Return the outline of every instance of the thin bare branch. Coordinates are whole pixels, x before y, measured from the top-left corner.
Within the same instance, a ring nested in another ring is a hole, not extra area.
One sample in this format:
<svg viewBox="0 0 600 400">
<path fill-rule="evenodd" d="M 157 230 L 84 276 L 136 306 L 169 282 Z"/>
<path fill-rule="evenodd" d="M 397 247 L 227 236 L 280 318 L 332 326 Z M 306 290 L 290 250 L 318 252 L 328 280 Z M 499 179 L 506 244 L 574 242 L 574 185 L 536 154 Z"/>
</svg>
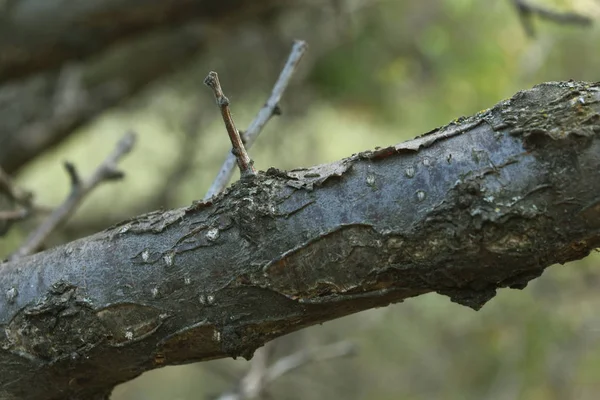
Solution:
<svg viewBox="0 0 600 400">
<path fill-rule="evenodd" d="M 103 182 L 122 178 L 125 174 L 117 169 L 117 164 L 123 156 L 130 152 L 135 142 L 135 134 L 129 132 L 118 142 L 113 152 L 101 163 L 90 177 L 86 180 L 81 180 L 77 171 L 74 165 L 70 163 L 65 163 L 65 167 L 71 179 L 71 192 L 62 204 L 54 210 L 51 214 L 26 240 L 10 258 L 12 260 L 17 259 L 36 252 L 54 229 L 61 224 L 71 215 L 72 215 L 86 195 L 90 193 L 93 189 Z"/>
<path fill-rule="evenodd" d="M 248 154 L 243 143 L 239 132 L 235 126 L 229 107 L 229 101 L 223 92 L 216 72 L 211 71 L 205 79 L 204 83 L 213 90 L 217 104 L 220 109 L 225 126 L 232 144 L 232 151 L 237 161 L 242 177 L 255 175 L 256 172 L 252 164 L 253 163 Z"/>
<path fill-rule="evenodd" d="M 263 128 L 273 115 L 277 115 L 279 112 L 278 104 L 292 77 L 303 55 L 306 51 L 308 47 L 305 41 L 297 40 L 294 43 L 288 59 L 277 80 L 273 88 L 269 98 L 243 135 L 243 140 L 247 150 L 251 147 Z M 227 185 L 231 179 L 236 161 L 235 155 L 228 153 L 226 159 L 221 168 L 216 178 L 207 192 L 204 199 L 206 200 L 221 192 Z"/>
<path fill-rule="evenodd" d="M 568 24 L 586 26 L 591 25 L 593 21 L 591 18 L 574 12 L 562 12 L 549 9 L 542 6 L 532 4 L 526 0 L 511 0 L 517 11 L 526 34 L 532 38 L 535 34 L 535 30 L 531 20 L 532 16 L 536 15 L 543 19 L 560 24 Z"/>
<path fill-rule="evenodd" d="M 313 362 L 329 360 L 344 357 L 356 355 L 356 345 L 348 341 L 342 341 L 333 344 L 304 349 L 297 352 L 281 358 L 268 367 L 268 362 L 271 351 L 270 346 L 265 346 L 255 353 L 248 373 L 241 379 L 238 390 L 234 393 L 230 392 L 224 393 L 217 398 L 217 400 L 243 400 L 260 398 L 271 384 L 276 380 L 286 374 Z"/>
<path fill-rule="evenodd" d="M 323 361 L 344 357 L 356 355 L 356 345 L 348 341 L 342 341 L 334 344 L 321 346 L 314 348 L 307 348 L 280 359 L 269 368 L 266 380 L 267 384 L 272 382 L 284 375 L 292 371 L 312 362 Z"/>
<path fill-rule="evenodd" d="M 20 220 L 26 218 L 29 214 L 30 213 L 28 209 L 23 208 L 19 208 L 14 210 L 0 211 L 0 222 L 11 222 Z"/>
</svg>

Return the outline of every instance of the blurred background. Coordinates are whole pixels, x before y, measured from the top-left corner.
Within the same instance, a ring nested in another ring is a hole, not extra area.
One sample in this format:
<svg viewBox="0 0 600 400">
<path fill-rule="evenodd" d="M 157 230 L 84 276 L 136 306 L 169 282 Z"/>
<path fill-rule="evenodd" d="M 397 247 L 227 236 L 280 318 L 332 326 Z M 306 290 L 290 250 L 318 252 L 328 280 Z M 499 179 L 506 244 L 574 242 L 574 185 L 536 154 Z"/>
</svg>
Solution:
<svg viewBox="0 0 600 400">
<path fill-rule="evenodd" d="M 396 144 L 464 115 L 471 115 L 540 82 L 555 80 L 600 80 L 600 0 L 538 0 L 536 5 L 560 12 L 575 12 L 595 20 L 591 26 L 558 23 L 532 14 L 528 20 L 512 0 L 434 0 L 408 1 L 378 0 L 307 0 L 238 2 L 231 0 L 215 4 L 209 11 L 168 24 L 168 17 L 150 29 L 137 29 L 88 52 L 43 63 L 35 60 L 18 67 L 2 69 L 2 62 L 14 55 L 2 35 L 12 28 L 1 20 L 26 21 L 27 11 L 16 2 L 0 2 L 0 100 L 0 164 L 21 188 L 33 192 L 35 205 L 54 208 L 70 193 L 69 179 L 62 165 L 65 159 L 74 163 L 83 177 L 90 174 L 127 130 L 137 131 L 139 140 L 133 152 L 120 164 L 126 179 L 96 188 L 73 217 L 46 242 L 49 247 L 102 230 L 116 222 L 153 209 L 182 207 L 204 196 L 230 146 L 211 92 L 201 83 L 210 69 L 218 72 L 239 129 L 245 129 L 267 98 L 295 39 L 305 39 L 310 46 L 280 104 L 284 114 L 270 121 L 250 152 L 258 168 L 291 168 L 329 162 L 372 147 Z M 478 313 L 433 293 L 382 309 L 368 311 L 298 332 L 275 341 L 269 352 L 270 364 L 297 352 L 343 341 L 356 344 L 356 351 L 346 357 L 310 361 L 272 382 L 261 396 L 273 399 L 597 399 L 600 392 L 600 280 L 599 257 L 595 254 L 566 266 L 554 266 L 522 291 L 504 290 Z M 112 400 L 212 399 L 234 390 L 251 367 L 249 361 L 220 360 L 151 371 L 115 389 Z M 43 210 L 14 225 L 0 240 L 0 259 L 6 257 L 44 217 Z M 134 25 L 144 18 L 140 15 L 122 21 Z M 85 35 L 69 39 L 86 42 Z"/>
</svg>

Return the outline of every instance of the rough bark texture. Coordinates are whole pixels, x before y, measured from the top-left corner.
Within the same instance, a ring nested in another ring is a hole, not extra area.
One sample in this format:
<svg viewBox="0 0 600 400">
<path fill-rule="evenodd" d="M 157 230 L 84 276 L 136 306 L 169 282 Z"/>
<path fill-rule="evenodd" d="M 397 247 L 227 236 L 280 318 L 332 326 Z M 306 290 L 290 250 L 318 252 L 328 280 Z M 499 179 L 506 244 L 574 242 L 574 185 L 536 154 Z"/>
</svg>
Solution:
<svg viewBox="0 0 600 400">
<path fill-rule="evenodd" d="M 82 1 L 48 0 L 40 1 L 8 0 L 3 2 L 0 13 L 0 82 L 22 77 L 37 71 L 47 70 L 58 66 L 69 60 L 79 60 L 96 53 L 119 40 L 166 26 L 175 26 L 191 20 L 213 21 L 220 18 L 246 14 L 257 9 L 264 9 L 275 1 L 263 0 L 250 2 L 241 0 L 108 0 Z"/>
<path fill-rule="evenodd" d="M 0 265 L 0 288 L 5 301 L 0 302 L 0 395 L 2 399 L 75 399 L 104 398 L 115 385 L 156 367 L 231 356 L 250 357 L 255 349 L 269 340 L 307 326 L 432 291 L 447 295 L 454 301 L 478 310 L 502 287 L 523 288 L 549 265 L 582 258 L 600 244 L 600 84 L 570 83 L 543 83 L 469 119 L 462 119 L 404 144 L 359 154 L 332 164 L 286 172 L 272 169 L 251 180 L 240 181 L 226 193 L 208 203 L 197 203 L 182 209 L 151 213 L 123 222 L 101 233 L 15 262 Z"/>
</svg>

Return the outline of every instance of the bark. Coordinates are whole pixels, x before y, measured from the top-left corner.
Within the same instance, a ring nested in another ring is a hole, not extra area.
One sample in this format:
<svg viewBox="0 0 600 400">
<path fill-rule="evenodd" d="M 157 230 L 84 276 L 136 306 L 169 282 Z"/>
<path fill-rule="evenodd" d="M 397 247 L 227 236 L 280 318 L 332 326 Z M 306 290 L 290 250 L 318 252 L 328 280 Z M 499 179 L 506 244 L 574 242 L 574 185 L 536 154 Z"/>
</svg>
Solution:
<svg viewBox="0 0 600 400">
<path fill-rule="evenodd" d="M 227 17 L 247 15 L 257 10 L 263 10 L 274 4 L 274 0 L 263 0 L 250 2 L 241 0 L 223 0 L 219 1 L 203 0 L 99 0 L 92 2 L 75 2 L 60 0 L 45 0 L 41 2 L 13 0 L 6 0 L 0 8 L 0 47 L 3 51 L 0 55 L 0 82 L 21 78 L 35 72 L 54 68 L 69 60 L 80 60 L 99 52 L 117 41 L 164 27 L 174 26 L 193 20 L 214 21 Z"/>
<path fill-rule="evenodd" d="M 364 152 L 332 164 L 286 172 L 273 169 L 235 184 L 225 195 L 181 209 L 154 212 L 128 220 L 95 235 L 21 260 L 0 265 L 0 288 L 6 301 L 0 302 L 0 397 L 4 399 L 73 399 L 104 398 L 115 385 L 156 367 L 233 356 L 250 357 L 255 349 L 272 339 L 302 328 L 373 307 L 379 307 L 432 291 L 447 295 L 454 301 L 477 310 L 495 295 L 497 288 L 523 288 L 549 265 L 582 258 L 600 244 L 600 84 L 566 82 L 541 84 L 468 119 L 461 119 L 409 142 L 392 147 Z"/>
</svg>

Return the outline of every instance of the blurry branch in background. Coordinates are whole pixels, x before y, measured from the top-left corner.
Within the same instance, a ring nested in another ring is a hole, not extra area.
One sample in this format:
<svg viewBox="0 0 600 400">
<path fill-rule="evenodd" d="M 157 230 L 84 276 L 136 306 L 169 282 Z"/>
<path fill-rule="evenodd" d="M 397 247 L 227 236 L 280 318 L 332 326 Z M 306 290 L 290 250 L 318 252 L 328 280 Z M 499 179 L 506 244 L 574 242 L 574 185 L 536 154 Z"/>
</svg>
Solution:
<svg viewBox="0 0 600 400">
<path fill-rule="evenodd" d="M 577 13 L 571 12 L 562 12 L 549 9 L 542 6 L 532 4 L 526 0 L 511 0 L 517 11 L 526 34 L 531 37 L 535 36 L 535 30 L 533 25 L 532 18 L 534 15 L 546 20 L 561 24 L 567 24 L 584 26 L 588 26 L 593 23 L 593 19 Z"/>
<path fill-rule="evenodd" d="M 12 200 L 21 205 L 25 207 L 31 207 L 31 202 L 33 197 L 32 193 L 21 188 L 14 183 L 9 175 L 0 167 L 0 191 L 8 196 Z"/>
<path fill-rule="evenodd" d="M 242 139 L 246 148 L 250 148 L 266 124 L 273 115 L 278 115 L 280 112 L 278 104 L 294 73 L 300 60 L 307 49 L 307 43 L 298 39 L 294 44 L 285 66 L 282 70 L 269 98 L 250 125 L 248 129 L 242 134 Z M 230 152 L 204 198 L 206 200 L 223 191 L 231 179 L 236 161 L 235 155 Z"/>
<path fill-rule="evenodd" d="M 235 392 L 222 393 L 216 400 L 243 400 L 260 398 L 274 381 L 288 373 L 314 362 L 323 361 L 356 355 L 356 347 L 353 343 L 346 341 L 342 341 L 333 344 L 304 349 L 279 359 L 269 366 L 269 359 L 272 352 L 269 344 L 257 351 L 254 356 L 251 362 L 251 366 L 246 375 L 241 379 Z"/>
<path fill-rule="evenodd" d="M 15 185 L 10 176 L 0 167 L 0 236 L 6 234 L 13 222 L 23 219 L 29 216 L 34 206 L 32 205 L 33 194 Z"/>
<path fill-rule="evenodd" d="M 0 12 L 4 9 L 0 26 L 0 47 L 4 50 L 0 59 L 0 82 L 19 79 L 42 70 L 52 70 L 70 60 L 81 60 L 97 54 L 116 43 L 125 42 L 148 33 L 164 30 L 183 25 L 192 21 L 217 24 L 225 20 L 229 22 L 252 18 L 262 12 L 272 11 L 277 2 L 272 0 L 245 1 L 241 0 L 230 0 L 226 2 L 216 2 L 209 0 L 150 0 L 142 2 L 129 0 L 116 1 L 110 0 L 96 0 L 93 7 L 73 7 L 66 14 L 62 2 L 43 2 L 43 7 L 32 6 L 24 1 L 10 1 L 8 6 L 5 1 L 0 1 Z M 163 63 L 172 61 L 166 57 Z"/>
<path fill-rule="evenodd" d="M 195 165 L 195 158 L 198 149 L 200 136 L 199 132 L 202 118 L 202 110 L 194 109 L 182 124 L 183 126 L 176 128 L 182 132 L 182 137 L 178 140 L 177 149 L 177 161 L 171 168 L 164 178 L 157 193 L 148 205 L 150 209 L 161 208 L 171 208 L 175 206 L 176 195 L 189 176 Z"/>
<path fill-rule="evenodd" d="M 123 178 L 124 173 L 117 169 L 117 164 L 123 156 L 130 152 L 134 145 L 135 141 L 135 133 L 129 132 L 118 142 L 113 152 L 99 165 L 91 176 L 86 180 L 81 179 L 75 167 L 72 163 L 66 162 L 65 167 L 70 178 L 71 182 L 71 191 L 69 195 L 60 206 L 56 208 L 42 224 L 30 234 L 23 244 L 9 257 L 13 260 L 29 255 L 37 251 L 48 237 L 58 226 L 64 222 L 74 213 L 78 206 L 85 197 L 102 182 L 117 180 Z"/>
<path fill-rule="evenodd" d="M 59 144 L 79 128 L 92 121 L 106 110 L 136 95 L 150 83 L 175 73 L 174 64 L 180 69 L 201 52 L 206 42 L 207 30 L 203 25 L 189 24 L 172 30 L 156 32 L 115 46 L 89 60 L 85 60 L 77 64 L 69 63 L 56 70 L 45 71 L 20 80 L 0 83 L 0 164 L 8 174 L 14 175 L 21 168 L 47 150 Z"/>
</svg>

